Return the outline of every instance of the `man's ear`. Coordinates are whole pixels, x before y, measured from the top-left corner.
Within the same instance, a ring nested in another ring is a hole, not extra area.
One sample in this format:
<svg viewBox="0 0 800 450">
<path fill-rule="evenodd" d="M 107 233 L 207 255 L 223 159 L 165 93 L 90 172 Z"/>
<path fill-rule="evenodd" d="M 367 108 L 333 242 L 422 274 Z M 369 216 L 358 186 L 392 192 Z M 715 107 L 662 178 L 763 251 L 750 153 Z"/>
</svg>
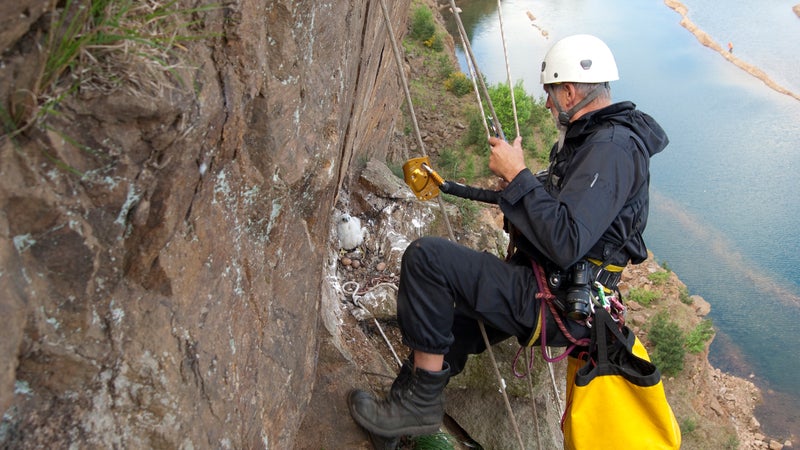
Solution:
<svg viewBox="0 0 800 450">
<path fill-rule="evenodd" d="M 580 101 L 577 98 L 577 91 L 573 82 L 567 82 L 562 84 L 562 89 L 564 90 L 566 103 L 564 106 L 564 109 L 567 110 Z"/>
</svg>

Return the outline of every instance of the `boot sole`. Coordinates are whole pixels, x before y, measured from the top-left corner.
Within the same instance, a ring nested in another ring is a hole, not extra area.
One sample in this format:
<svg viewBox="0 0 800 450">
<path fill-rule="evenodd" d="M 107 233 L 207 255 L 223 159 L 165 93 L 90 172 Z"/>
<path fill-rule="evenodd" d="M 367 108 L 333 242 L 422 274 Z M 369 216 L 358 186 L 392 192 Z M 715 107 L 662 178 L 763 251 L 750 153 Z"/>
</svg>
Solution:
<svg viewBox="0 0 800 450">
<path fill-rule="evenodd" d="M 383 429 L 375 426 L 369 422 L 362 416 L 358 412 L 353 406 L 352 397 L 358 392 L 355 390 L 348 395 L 348 407 L 353 418 L 359 425 L 371 433 L 386 438 L 391 438 L 405 436 L 414 436 L 435 434 L 439 431 L 440 425 L 424 425 L 408 426 L 396 429 Z"/>
</svg>

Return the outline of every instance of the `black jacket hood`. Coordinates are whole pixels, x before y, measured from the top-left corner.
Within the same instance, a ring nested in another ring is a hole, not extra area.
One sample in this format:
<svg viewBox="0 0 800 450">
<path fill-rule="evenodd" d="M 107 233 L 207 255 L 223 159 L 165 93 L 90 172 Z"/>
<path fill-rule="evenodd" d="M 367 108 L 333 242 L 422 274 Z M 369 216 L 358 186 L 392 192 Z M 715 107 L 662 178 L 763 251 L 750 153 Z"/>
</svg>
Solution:
<svg viewBox="0 0 800 450">
<path fill-rule="evenodd" d="M 637 109 L 635 104 L 629 101 L 623 101 L 589 113 L 576 120 L 570 127 L 567 134 L 568 138 L 593 132 L 599 124 L 605 124 L 609 122 L 627 127 L 643 141 L 650 157 L 662 151 L 668 145 L 669 140 L 663 128 L 649 115 Z"/>
</svg>

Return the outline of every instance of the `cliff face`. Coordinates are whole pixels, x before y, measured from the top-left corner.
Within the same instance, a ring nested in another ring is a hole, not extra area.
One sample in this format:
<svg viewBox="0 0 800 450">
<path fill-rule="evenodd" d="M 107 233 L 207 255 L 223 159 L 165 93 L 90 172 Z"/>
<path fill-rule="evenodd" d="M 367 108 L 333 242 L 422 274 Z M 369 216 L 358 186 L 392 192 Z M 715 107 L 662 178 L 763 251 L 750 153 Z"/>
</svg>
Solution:
<svg viewBox="0 0 800 450">
<path fill-rule="evenodd" d="M 26 92 L 37 92 L 46 53 L 41 50 L 54 26 L 50 1 L 22 0 L 0 6 L 0 43 L 3 47 L 0 88 L 5 136 L 0 141 L 0 292 L 0 316 L 0 410 L 4 411 L 0 440 L 7 447 L 66 447 L 75 442 L 89 447 L 158 448 L 290 448 L 310 399 L 315 373 L 321 286 L 334 204 L 355 160 L 387 156 L 389 136 L 400 110 L 396 71 L 380 6 L 374 2 L 257 1 L 239 0 L 182 17 L 200 39 L 185 42 L 170 51 L 173 66 L 147 87 L 123 81 L 115 89 L 95 89 L 84 83 L 64 97 L 54 111 L 33 120 L 30 113 L 41 100 L 24 101 Z M 394 29 L 404 30 L 409 1 L 389 2 Z M 63 77 L 77 78 L 82 64 L 100 64 L 83 53 Z M 126 72 L 133 75 L 143 68 L 131 65 Z"/>
</svg>

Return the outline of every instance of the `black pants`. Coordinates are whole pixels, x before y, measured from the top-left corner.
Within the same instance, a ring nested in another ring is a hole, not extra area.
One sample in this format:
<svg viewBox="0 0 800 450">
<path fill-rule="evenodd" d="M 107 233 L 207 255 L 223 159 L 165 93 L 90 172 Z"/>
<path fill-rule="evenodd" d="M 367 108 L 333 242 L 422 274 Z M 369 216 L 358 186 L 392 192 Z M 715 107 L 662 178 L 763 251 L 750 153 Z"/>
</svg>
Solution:
<svg viewBox="0 0 800 450">
<path fill-rule="evenodd" d="M 399 286 L 397 312 L 404 343 L 412 349 L 434 354 L 444 354 L 453 375 L 462 372 L 469 354 L 481 353 L 486 348 L 478 326 L 478 320 L 483 321 L 491 344 L 497 343 L 514 335 L 522 345 L 528 342 L 535 326 L 541 302 L 534 297 L 538 290 L 532 267 L 509 264 L 486 252 L 479 252 L 445 239 L 433 237 L 426 237 L 414 241 L 404 253 Z M 548 345 L 565 346 L 570 343 L 558 329 L 548 310 L 545 315 Z M 588 329 L 574 322 L 562 319 L 575 339 L 588 336 Z"/>
</svg>

